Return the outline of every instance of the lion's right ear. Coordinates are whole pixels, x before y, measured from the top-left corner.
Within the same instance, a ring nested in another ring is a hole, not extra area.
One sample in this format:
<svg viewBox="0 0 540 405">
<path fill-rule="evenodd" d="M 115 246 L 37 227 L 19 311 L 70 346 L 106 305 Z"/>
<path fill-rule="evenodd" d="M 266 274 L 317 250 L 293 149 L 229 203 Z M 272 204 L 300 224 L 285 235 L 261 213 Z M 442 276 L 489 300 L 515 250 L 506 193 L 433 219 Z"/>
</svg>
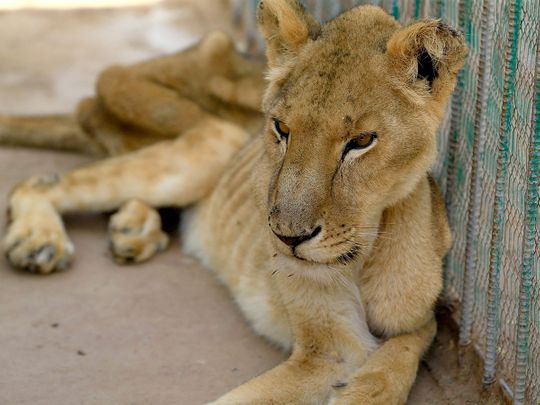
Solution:
<svg viewBox="0 0 540 405">
<path fill-rule="evenodd" d="M 302 4 L 297 0 L 262 0 L 259 4 L 257 14 L 257 19 L 259 28 L 265 39 L 266 43 L 268 63 L 271 68 L 281 65 L 285 60 L 295 55 L 306 43 L 310 38 L 315 39 L 319 34 L 321 27 L 314 17 L 308 13 Z"/>
</svg>

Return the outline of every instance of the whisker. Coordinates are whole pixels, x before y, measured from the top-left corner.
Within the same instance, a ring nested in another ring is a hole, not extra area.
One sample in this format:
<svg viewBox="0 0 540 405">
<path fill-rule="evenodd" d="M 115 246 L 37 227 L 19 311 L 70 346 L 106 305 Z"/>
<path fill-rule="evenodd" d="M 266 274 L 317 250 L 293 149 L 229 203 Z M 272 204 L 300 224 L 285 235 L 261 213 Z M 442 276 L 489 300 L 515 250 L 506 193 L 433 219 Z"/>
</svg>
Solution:
<svg viewBox="0 0 540 405">
<path fill-rule="evenodd" d="M 377 233 L 373 236 L 375 236 L 379 239 L 389 240 L 393 240 L 394 241 L 398 239 L 391 237 L 394 234 L 390 233 Z"/>
<path fill-rule="evenodd" d="M 351 227 L 355 227 L 360 228 L 364 227 L 381 228 L 390 225 L 398 225 L 398 223 L 389 223 L 385 222 L 385 223 L 377 225 L 370 225 L 354 224 L 356 223 L 351 224 Z"/>
</svg>

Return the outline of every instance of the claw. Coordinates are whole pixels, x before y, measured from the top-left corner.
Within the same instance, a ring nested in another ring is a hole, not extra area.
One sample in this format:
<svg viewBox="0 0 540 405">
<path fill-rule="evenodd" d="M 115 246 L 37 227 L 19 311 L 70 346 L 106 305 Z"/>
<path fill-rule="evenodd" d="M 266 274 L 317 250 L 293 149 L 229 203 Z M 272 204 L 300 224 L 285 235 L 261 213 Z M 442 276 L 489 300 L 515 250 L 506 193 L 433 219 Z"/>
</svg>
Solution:
<svg viewBox="0 0 540 405">
<path fill-rule="evenodd" d="M 37 248 L 37 249 L 30 253 L 29 257 L 33 260 L 32 261 L 38 265 L 45 265 L 51 261 L 55 257 L 56 251 L 55 247 L 50 244 L 46 244 Z"/>
<path fill-rule="evenodd" d="M 342 388 L 347 386 L 348 384 L 348 382 L 340 380 L 341 381 L 337 381 L 331 386 L 334 388 Z"/>
</svg>

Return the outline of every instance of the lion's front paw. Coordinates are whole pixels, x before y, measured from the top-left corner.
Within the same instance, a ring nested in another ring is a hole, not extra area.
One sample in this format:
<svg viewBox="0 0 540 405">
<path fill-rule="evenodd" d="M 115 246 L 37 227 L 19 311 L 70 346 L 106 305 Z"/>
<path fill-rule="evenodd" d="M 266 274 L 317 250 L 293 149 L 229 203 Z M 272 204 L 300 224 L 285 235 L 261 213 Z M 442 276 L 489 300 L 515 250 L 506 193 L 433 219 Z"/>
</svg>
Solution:
<svg viewBox="0 0 540 405">
<path fill-rule="evenodd" d="M 141 262 L 149 259 L 159 252 L 163 250 L 168 246 L 169 238 L 161 229 L 161 219 L 157 211 L 141 202 L 135 200 L 127 203 L 115 214 L 111 218 L 109 227 L 110 241 L 110 246 L 113 256 L 117 262 L 122 263 Z"/>
<path fill-rule="evenodd" d="M 9 228 L 3 243 L 6 258 L 12 266 L 32 272 L 41 273 L 47 273 L 66 270 L 69 266 L 73 258 L 74 248 L 66 233 L 60 218 L 56 212 L 51 209 L 37 209 L 31 213 L 14 219 Z"/>
</svg>

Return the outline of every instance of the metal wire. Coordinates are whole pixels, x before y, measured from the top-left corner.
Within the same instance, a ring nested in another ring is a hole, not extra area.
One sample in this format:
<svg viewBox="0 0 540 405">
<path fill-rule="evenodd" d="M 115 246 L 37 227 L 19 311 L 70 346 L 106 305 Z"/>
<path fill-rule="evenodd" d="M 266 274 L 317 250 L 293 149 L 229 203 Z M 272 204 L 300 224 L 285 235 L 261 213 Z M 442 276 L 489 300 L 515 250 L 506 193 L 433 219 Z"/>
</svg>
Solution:
<svg viewBox="0 0 540 405">
<path fill-rule="evenodd" d="M 480 160 L 484 154 L 486 134 L 486 112 L 488 93 L 488 84 L 491 79 L 491 54 L 488 50 L 493 46 L 491 35 L 494 29 L 494 20 L 495 4 L 494 0 L 484 0 L 481 10 L 480 39 L 477 81 L 476 91 L 477 95 L 474 122 L 474 135 L 472 157 L 470 200 L 469 204 L 465 256 L 465 278 L 462 299 L 461 325 L 460 332 L 460 344 L 464 345 L 471 343 L 471 335 L 474 318 L 474 308 L 475 298 L 474 294 L 477 266 L 477 248 L 481 199 L 482 177 Z M 472 1 L 467 6 L 472 7 Z M 467 10 L 472 14 L 473 10 Z"/>
<path fill-rule="evenodd" d="M 534 129 L 531 133 L 527 188 L 527 202 L 524 229 L 525 236 L 523 245 L 520 292 L 519 297 L 519 309 L 515 374 L 514 395 L 514 405 L 521 405 L 525 403 L 527 387 L 527 375 L 530 362 L 540 364 L 538 357 L 530 357 L 530 337 L 532 292 L 534 279 L 535 245 L 539 220 L 538 216 L 540 204 L 539 199 L 540 153 L 540 82 L 539 78 L 540 70 L 540 36 L 537 35 L 535 73 L 536 83 L 535 88 Z M 540 395 L 537 391 L 536 396 L 536 401 L 540 403 Z M 530 375 L 531 380 L 540 376 Z M 535 372 L 531 366 L 531 374 Z M 531 391 L 530 396 L 535 394 Z"/>
<path fill-rule="evenodd" d="M 459 223 L 455 213 L 459 212 L 455 207 L 454 199 L 456 195 L 455 191 L 458 183 L 458 165 L 459 133 L 458 129 L 461 121 L 462 111 L 462 105 L 461 101 L 464 88 L 464 78 L 465 72 L 462 70 L 458 76 L 456 88 L 452 96 L 450 114 L 450 123 L 448 145 L 448 159 L 446 181 L 446 202 L 449 219 L 452 224 Z M 444 287 L 444 294 L 451 301 L 459 301 L 462 285 L 459 268 L 460 258 L 456 258 L 456 249 L 452 249 L 445 262 L 446 268 L 453 270 L 445 272 Z M 464 24 L 461 11 L 463 7 L 463 2 L 458 0 L 445 2 L 443 9 L 442 17 L 453 26 L 459 28 L 463 31 Z M 457 235 L 462 235 L 466 234 L 453 229 L 454 239 L 454 247 L 460 245 L 455 241 Z"/>
<path fill-rule="evenodd" d="M 483 380 L 486 385 L 495 382 L 495 369 L 497 357 L 497 346 L 500 328 L 499 310 L 500 298 L 500 272 L 503 246 L 502 248 L 504 228 L 505 190 L 508 174 L 509 145 L 511 132 L 511 102 L 515 89 L 515 78 L 517 63 L 516 55 L 519 31 L 521 0 L 516 0 L 509 3 L 509 22 L 508 41 L 506 47 L 506 58 L 502 117 L 501 118 L 501 130 L 499 142 L 499 154 L 497 162 L 498 168 L 495 197 L 494 218 L 492 232 L 491 258 L 488 297 L 488 303 L 486 348 Z"/>
</svg>

